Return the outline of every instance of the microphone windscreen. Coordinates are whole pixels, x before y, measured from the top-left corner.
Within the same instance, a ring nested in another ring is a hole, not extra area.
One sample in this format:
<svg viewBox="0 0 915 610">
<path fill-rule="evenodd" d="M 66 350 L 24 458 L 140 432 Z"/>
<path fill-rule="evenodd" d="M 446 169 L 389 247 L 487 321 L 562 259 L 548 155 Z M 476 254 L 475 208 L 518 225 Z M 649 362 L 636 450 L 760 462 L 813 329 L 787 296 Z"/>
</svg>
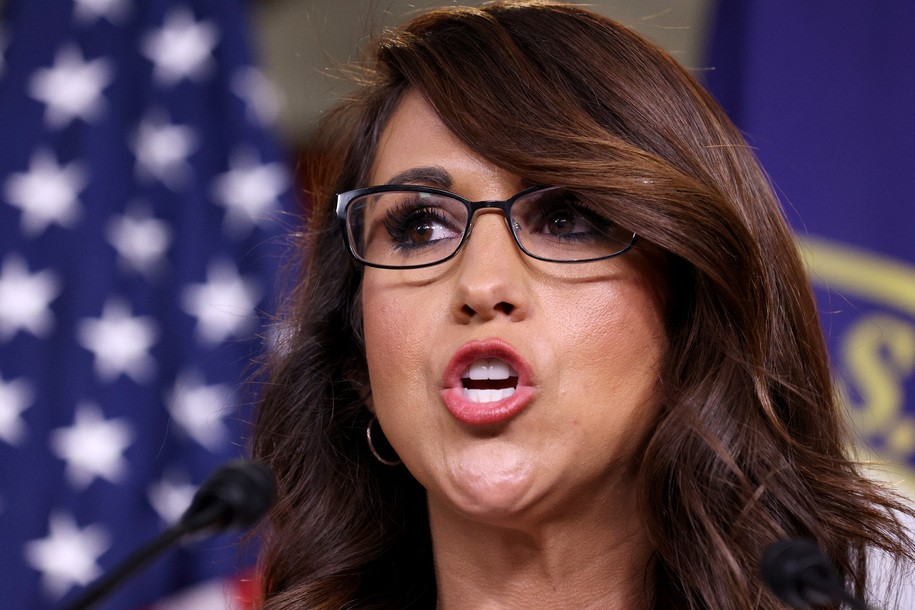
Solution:
<svg viewBox="0 0 915 610">
<path fill-rule="evenodd" d="M 779 599 L 797 609 L 806 609 L 812 606 L 837 602 L 836 591 L 841 589 L 841 583 L 835 569 L 819 547 L 811 541 L 800 539 L 790 539 L 776 542 L 767 550 L 760 564 L 761 575 L 764 582 Z"/>
<path fill-rule="evenodd" d="M 269 468 L 260 462 L 240 459 L 228 463 L 212 474 L 199 488 L 190 506 L 181 519 L 189 531 L 196 531 L 205 527 L 212 527 L 218 530 L 250 528 L 261 519 L 273 503 L 276 493 L 275 481 Z"/>
</svg>

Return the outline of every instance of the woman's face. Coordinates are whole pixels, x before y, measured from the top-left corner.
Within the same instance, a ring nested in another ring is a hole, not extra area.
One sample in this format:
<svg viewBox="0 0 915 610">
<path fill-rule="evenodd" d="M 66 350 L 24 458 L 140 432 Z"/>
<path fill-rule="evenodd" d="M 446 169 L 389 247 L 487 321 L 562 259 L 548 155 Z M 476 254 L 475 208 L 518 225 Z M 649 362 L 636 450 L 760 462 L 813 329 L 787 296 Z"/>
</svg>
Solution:
<svg viewBox="0 0 915 610">
<path fill-rule="evenodd" d="M 454 259 L 432 267 L 412 270 L 365 269 L 362 295 L 366 347 L 374 410 L 385 433 L 408 469 L 428 491 L 430 511 L 449 510 L 466 518 L 498 524 L 579 512 L 632 508 L 635 462 L 649 427 L 656 418 L 660 366 L 666 347 L 662 316 L 662 278 L 638 247 L 620 256 L 590 263 L 560 264 L 534 260 L 517 249 L 501 211 L 485 210 L 477 213 L 469 239 Z M 444 188 L 471 200 L 507 199 L 529 185 L 480 157 L 457 139 L 417 93 L 406 95 L 384 130 L 370 176 L 370 186 L 384 184 L 406 171 L 418 177 L 408 183 Z"/>
</svg>

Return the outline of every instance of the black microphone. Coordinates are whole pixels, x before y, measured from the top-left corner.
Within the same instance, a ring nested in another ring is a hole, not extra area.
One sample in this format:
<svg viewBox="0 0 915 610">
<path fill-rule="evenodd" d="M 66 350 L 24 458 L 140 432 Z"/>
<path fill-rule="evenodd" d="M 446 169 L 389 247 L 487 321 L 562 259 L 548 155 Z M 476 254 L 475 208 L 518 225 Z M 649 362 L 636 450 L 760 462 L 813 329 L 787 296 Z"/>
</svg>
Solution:
<svg viewBox="0 0 915 610">
<path fill-rule="evenodd" d="M 761 575 L 764 582 L 779 599 L 797 610 L 805 610 L 815 606 L 831 604 L 847 604 L 854 610 L 869 610 L 866 605 L 846 591 L 844 585 L 835 568 L 819 547 L 811 541 L 800 539 L 780 540 L 769 547 L 760 564 Z"/>
<path fill-rule="evenodd" d="M 205 531 L 211 535 L 231 529 L 245 529 L 257 523 L 273 503 L 276 493 L 275 481 L 271 472 L 267 466 L 256 461 L 239 459 L 226 464 L 216 471 L 200 486 L 191 503 L 178 522 L 131 555 L 115 568 L 91 585 L 73 602 L 67 606 L 67 610 L 84 610 L 94 605 L 112 592 L 128 577 L 150 562 L 169 547 L 188 535 Z"/>
<path fill-rule="evenodd" d="M 179 520 L 178 526 L 183 528 L 185 534 L 198 532 L 209 528 L 213 533 L 234 529 L 246 529 L 256 524 L 272 505 L 276 492 L 273 475 L 267 466 L 257 461 L 240 459 L 228 463 L 216 471 L 200 486 L 193 499 L 191 504 Z"/>
</svg>

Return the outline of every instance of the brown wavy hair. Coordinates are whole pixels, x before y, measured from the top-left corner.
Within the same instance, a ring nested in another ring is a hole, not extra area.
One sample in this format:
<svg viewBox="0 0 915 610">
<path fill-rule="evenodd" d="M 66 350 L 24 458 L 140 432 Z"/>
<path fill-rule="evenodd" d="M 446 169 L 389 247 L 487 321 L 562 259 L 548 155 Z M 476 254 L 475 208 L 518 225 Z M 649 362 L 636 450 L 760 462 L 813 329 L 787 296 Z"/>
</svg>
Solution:
<svg viewBox="0 0 915 610">
<path fill-rule="evenodd" d="M 645 581 L 654 607 L 718 610 L 783 607 L 761 584 L 757 565 L 766 548 L 778 538 L 803 537 L 815 540 L 835 563 L 849 587 L 865 593 L 868 549 L 878 549 L 898 559 L 913 560 L 913 546 L 898 518 L 909 510 L 893 494 L 862 475 L 847 453 L 852 441 L 832 388 L 826 352 L 811 291 L 778 203 L 751 150 L 712 98 L 665 52 L 621 25 L 577 6 L 547 2 L 512 2 L 432 11 L 383 36 L 371 49 L 359 90 L 326 116 L 311 143 L 306 183 L 313 206 L 300 240 L 301 270 L 286 318 L 287 333 L 266 371 L 253 444 L 254 455 L 274 469 L 280 492 L 262 554 L 266 608 L 434 608 L 436 594 L 424 491 L 405 469 L 384 467 L 371 456 L 365 441 L 368 389 L 359 297 L 361 270 L 345 252 L 334 210 L 333 193 L 364 186 L 381 129 L 406 90 L 418 90 L 457 137 L 490 162 L 534 184 L 556 184 L 608 195 L 613 218 L 665 253 L 670 296 L 666 320 L 669 345 L 663 372 L 661 411 L 640 461 L 643 514 L 655 553 Z"/>
</svg>

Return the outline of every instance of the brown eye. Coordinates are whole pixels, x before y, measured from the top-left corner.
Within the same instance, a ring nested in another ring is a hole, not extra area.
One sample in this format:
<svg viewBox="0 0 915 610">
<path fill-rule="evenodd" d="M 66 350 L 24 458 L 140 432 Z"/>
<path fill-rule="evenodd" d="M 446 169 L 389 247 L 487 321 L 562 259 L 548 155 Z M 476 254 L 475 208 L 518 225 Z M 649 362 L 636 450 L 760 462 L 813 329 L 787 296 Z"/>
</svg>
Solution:
<svg viewBox="0 0 915 610">
<path fill-rule="evenodd" d="M 426 219 L 418 220 L 404 228 L 404 236 L 409 243 L 418 244 L 426 243 L 434 239 L 436 226 L 430 219 Z"/>
<path fill-rule="evenodd" d="M 576 215 L 572 209 L 565 209 L 563 210 L 556 210 L 550 213 L 549 217 L 545 219 L 544 226 L 544 230 L 555 236 L 559 237 L 571 234 L 575 232 L 576 224 L 581 224 L 582 220 L 580 215 L 577 215 L 577 223 L 576 220 Z"/>
<path fill-rule="evenodd" d="M 531 234 L 560 239 L 586 239 L 602 232 L 611 222 L 584 206 L 573 192 L 565 190 L 548 191 L 537 198 L 533 204 L 528 206 L 524 223 Z"/>
<path fill-rule="evenodd" d="M 636 235 L 631 231 L 625 230 L 607 217 L 603 210 L 609 208 L 609 202 L 592 195 L 584 196 L 576 191 L 562 187 L 541 187 L 517 198 L 511 209 L 512 231 L 524 251 L 535 258 L 560 262 L 588 261 L 611 257 L 626 251 L 633 243 Z"/>
</svg>

